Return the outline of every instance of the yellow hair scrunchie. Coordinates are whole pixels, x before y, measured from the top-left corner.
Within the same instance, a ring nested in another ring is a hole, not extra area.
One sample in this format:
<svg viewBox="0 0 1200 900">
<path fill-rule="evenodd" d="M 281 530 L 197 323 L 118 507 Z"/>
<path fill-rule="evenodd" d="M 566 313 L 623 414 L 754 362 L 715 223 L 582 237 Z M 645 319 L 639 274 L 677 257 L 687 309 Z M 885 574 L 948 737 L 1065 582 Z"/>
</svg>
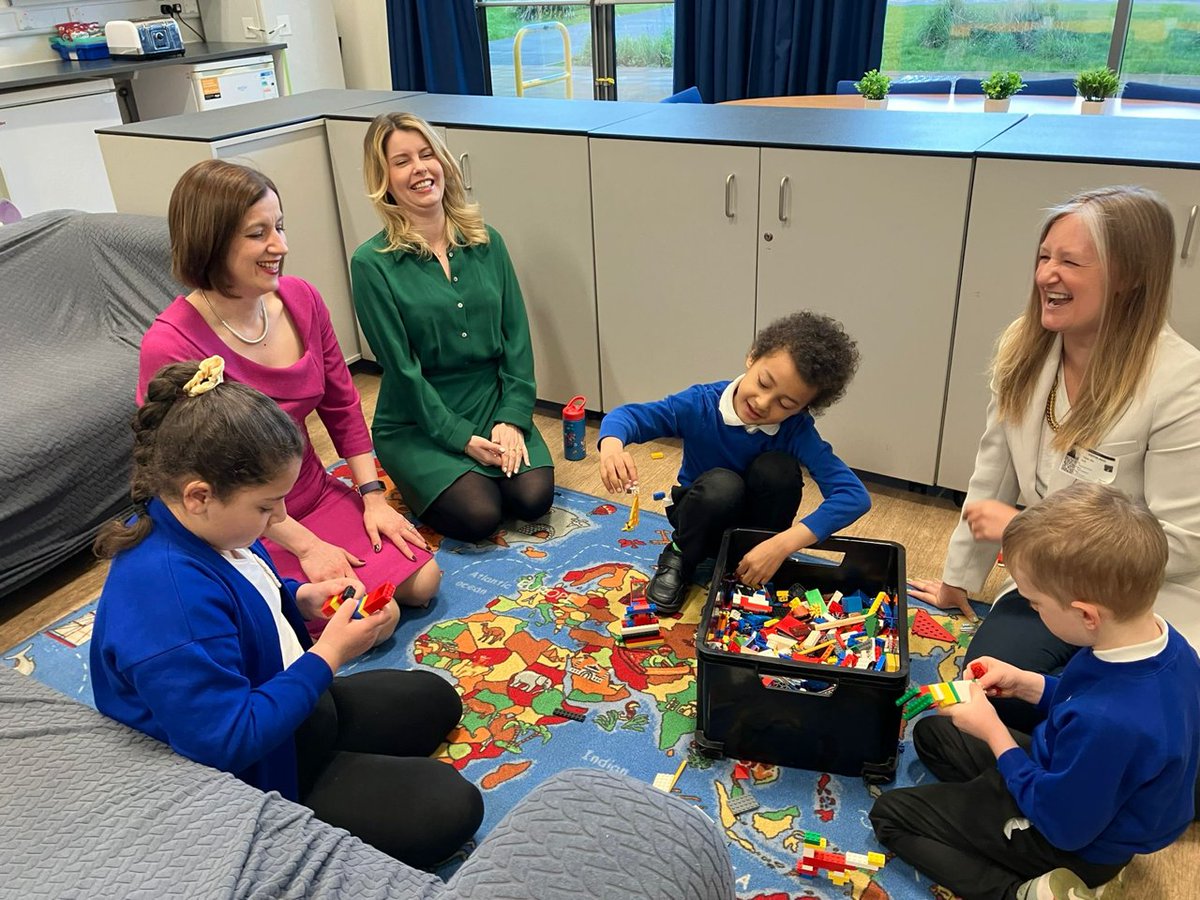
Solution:
<svg viewBox="0 0 1200 900">
<path fill-rule="evenodd" d="M 197 373 L 184 385 L 183 390 L 188 397 L 196 397 L 211 390 L 223 382 L 224 360 L 218 354 L 201 361 Z"/>
</svg>

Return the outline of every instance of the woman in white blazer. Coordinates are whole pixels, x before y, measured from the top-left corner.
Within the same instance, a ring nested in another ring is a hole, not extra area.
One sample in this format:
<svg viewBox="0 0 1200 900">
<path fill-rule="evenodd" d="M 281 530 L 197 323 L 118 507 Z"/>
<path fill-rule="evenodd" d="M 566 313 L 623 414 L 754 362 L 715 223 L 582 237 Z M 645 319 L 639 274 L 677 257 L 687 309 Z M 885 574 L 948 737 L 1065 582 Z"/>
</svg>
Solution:
<svg viewBox="0 0 1200 900">
<path fill-rule="evenodd" d="M 943 608 L 957 608 L 970 615 L 967 594 L 979 590 L 996 560 L 1004 527 L 1023 508 L 1080 479 L 1111 484 L 1150 506 L 1166 532 L 1170 552 L 1166 581 L 1155 608 L 1196 647 L 1200 647 L 1200 352 L 1166 325 L 1175 245 L 1173 219 L 1158 195 L 1138 187 L 1108 187 L 1080 194 L 1051 212 L 1042 232 L 1028 309 L 1003 333 L 993 366 L 991 402 L 961 520 L 951 538 L 942 581 L 913 580 L 913 595 Z M 1077 649 L 1052 636 L 1009 579 L 972 641 L 966 659 L 989 655 L 1033 671 L 1053 673 L 1061 669 Z M 996 704 L 1008 725 L 1030 726 L 1031 706 L 1009 702 Z"/>
</svg>

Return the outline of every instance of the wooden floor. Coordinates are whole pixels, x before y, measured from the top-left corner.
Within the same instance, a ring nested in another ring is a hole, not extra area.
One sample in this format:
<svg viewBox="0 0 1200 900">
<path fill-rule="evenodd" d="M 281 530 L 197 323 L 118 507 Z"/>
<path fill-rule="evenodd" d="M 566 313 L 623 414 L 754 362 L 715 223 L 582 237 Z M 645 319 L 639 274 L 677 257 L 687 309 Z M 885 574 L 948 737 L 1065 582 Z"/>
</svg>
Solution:
<svg viewBox="0 0 1200 900">
<path fill-rule="evenodd" d="M 895 541 L 906 547 L 908 577 L 940 577 L 947 541 L 960 513 L 950 500 L 884 484 L 867 483 L 873 502 L 871 511 L 842 533 Z M 8 648 L 97 597 L 108 566 L 84 553 L 0 603 L 0 650 Z M 1137 858 L 1125 873 L 1126 895 L 1131 900 L 1189 900 L 1196 895 L 1190 874 L 1200 865 L 1200 829 L 1193 825 L 1175 845 L 1153 856 Z M 588 422 L 588 457 L 581 461 L 568 461 L 563 458 L 561 421 L 556 417 L 537 413 L 534 420 L 555 458 L 555 476 L 557 485 L 598 496 L 607 496 L 598 474 L 598 457 L 594 450 L 598 432 L 597 422 Z M 638 466 L 643 508 L 661 513 L 662 503 L 647 500 L 655 490 L 669 490 L 680 465 L 681 451 L 677 441 L 663 441 L 631 448 Z M 368 421 L 373 417 L 379 382 L 374 373 L 354 373 Z M 308 423 L 318 455 L 327 464 L 338 458 L 324 429 L 314 415 Z M 1002 570 L 996 569 L 980 596 L 990 600 L 1004 578 Z M 807 483 L 801 510 L 805 513 L 821 501 L 815 488 Z M 651 460 L 652 451 L 663 451 L 664 459 Z M 625 498 L 613 497 L 614 502 L 623 503 Z"/>
</svg>

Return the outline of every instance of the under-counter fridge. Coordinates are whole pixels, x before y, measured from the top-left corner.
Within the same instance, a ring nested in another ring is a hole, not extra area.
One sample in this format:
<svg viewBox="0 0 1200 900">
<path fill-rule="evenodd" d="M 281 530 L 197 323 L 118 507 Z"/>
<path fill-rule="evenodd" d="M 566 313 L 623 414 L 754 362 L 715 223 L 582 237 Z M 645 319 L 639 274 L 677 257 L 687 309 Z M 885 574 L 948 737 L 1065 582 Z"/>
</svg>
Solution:
<svg viewBox="0 0 1200 900">
<path fill-rule="evenodd" d="M 199 0 L 198 7 L 207 41 L 228 42 L 287 43 L 282 55 L 284 70 L 277 73 L 284 93 L 298 93 L 322 89 L 345 89 L 345 82 L 336 22 L 332 0 Z"/>
<path fill-rule="evenodd" d="M 272 55 L 263 55 L 193 64 L 181 64 L 150 68 L 136 72 L 133 87 L 139 119 L 144 120 L 221 108 L 280 97 Z"/>
<path fill-rule="evenodd" d="M 113 81 L 105 79 L 0 93 L 0 198 L 8 198 L 24 216 L 52 209 L 67 208 L 95 212 L 110 212 L 116 209 L 95 130 L 122 124 Z"/>
</svg>

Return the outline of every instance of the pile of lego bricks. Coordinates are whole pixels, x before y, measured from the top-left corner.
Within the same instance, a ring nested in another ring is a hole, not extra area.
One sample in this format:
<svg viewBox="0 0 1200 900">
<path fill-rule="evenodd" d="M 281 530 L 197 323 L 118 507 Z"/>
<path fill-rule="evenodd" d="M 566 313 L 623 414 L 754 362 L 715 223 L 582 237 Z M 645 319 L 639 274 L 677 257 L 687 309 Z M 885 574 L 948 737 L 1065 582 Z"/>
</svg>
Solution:
<svg viewBox="0 0 1200 900">
<path fill-rule="evenodd" d="M 662 646 L 664 642 L 660 630 L 659 620 L 656 614 L 656 606 L 636 591 L 631 597 L 622 620 L 618 628 L 618 639 L 624 646 L 640 649 L 651 649 Z"/>
<path fill-rule="evenodd" d="M 827 595 L 795 584 L 790 590 L 774 592 L 770 585 L 755 591 L 726 576 L 708 624 L 706 643 L 711 649 L 740 654 L 754 654 L 801 662 L 891 672 L 899 671 L 899 642 L 896 619 L 898 600 L 881 591 L 872 602 L 861 590 L 845 595 L 840 590 Z"/>
</svg>

